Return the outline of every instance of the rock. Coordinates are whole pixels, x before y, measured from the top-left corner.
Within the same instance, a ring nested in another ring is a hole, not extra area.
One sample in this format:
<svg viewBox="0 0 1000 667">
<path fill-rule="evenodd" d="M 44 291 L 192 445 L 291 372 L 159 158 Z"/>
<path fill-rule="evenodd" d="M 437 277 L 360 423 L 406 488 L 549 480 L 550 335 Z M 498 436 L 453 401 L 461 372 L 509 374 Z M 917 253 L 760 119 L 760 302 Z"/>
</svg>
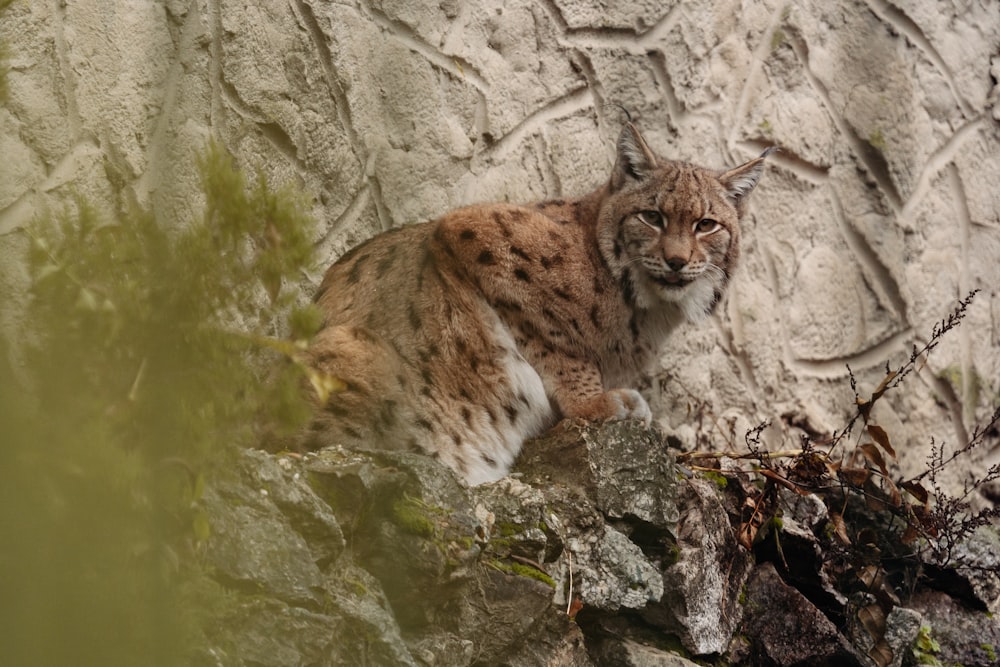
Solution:
<svg viewBox="0 0 1000 667">
<path fill-rule="evenodd" d="M 1000 612 L 1000 527 L 989 525 L 980 528 L 965 540 L 955 545 L 951 552 L 951 559 L 949 565 L 943 568 L 928 564 L 927 571 L 935 586 L 954 596 L 960 596 L 968 604 L 978 609 L 995 613 Z"/>
<path fill-rule="evenodd" d="M 363 656 L 362 664 L 452 667 L 688 666 L 690 656 L 737 665 L 871 665 L 864 652 L 893 667 L 909 663 L 916 638 L 939 641 L 941 659 L 985 666 L 1000 640 L 996 621 L 962 606 L 954 596 L 985 590 L 967 603 L 980 608 L 990 589 L 988 576 L 947 593 L 919 590 L 912 600 L 897 601 L 886 575 L 874 597 L 889 612 L 878 647 L 840 601 L 864 594 L 839 588 L 823 569 L 825 510 L 815 497 L 785 496 L 781 557 L 761 541 L 756 555 L 790 565 L 785 580 L 772 563 L 759 563 L 737 543 L 735 529 L 742 498 L 756 488 L 748 483 L 722 484 L 720 479 L 679 476 L 658 435 L 633 424 L 566 424 L 531 444 L 515 475 L 469 489 L 450 470 L 429 457 L 403 452 L 350 452 L 334 447 L 304 457 L 244 451 L 206 488 L 201 504 L 211 527 L 203 552 L 210 567 L 206 589 L 222 591 L 203 627 L 204 645 L 191 650 L 195 665 L 247 665 L 351 664 Z M 989 567 L 989 533 L 962 552 L 977 555 Z M 854 630 L 845 637 L 830 618 Z M 625 502 L 630 492 L 641 500 L 630 509 Z"/>
<path fill-rule="evenodd" d="M 308 485 L 297 462 L 251 450 L 238 454 L 231 469 L 207 487 L 202 501 L 211 529 L 204 550 L 217 584 L 229 589 L 226 607 L 216 610 L 215 617 L 203 628 L 207 645 L 194 652 L 196 665 L 261 665 L 342 664 L 364 654 L 376 664 L 415 666 L 378 580 L 342 558 L 346 542 L 332 510 Z"/>
<path fill-rule="evenodd" d="M 693 478 L 684 483 L 678 500 L 684 509 L 681 520 L 677 527 L 675 562 L 666 567 L 663 574 L 664 598 L 644 611 L 642 616 L 649 622 L 678 635 L 686 649 L 697 655 L 720 653 L 726 649 L 741 618 L 740 596 L 753 562 L 752 556 L 737 543 L 735 532 L 719 498 L 719 490 L 712 482 Z"/>
<path fill-rule="evenodd" d="M 466 490 L 451 471 L 429 457 L 400 452 L 355 453 L 336 448 L 328 448 L 306 458 L 304 465 L 315 487 L 331 504 L 341 523 L 353 527 L 351 543 L 355 558 L 380 581 L 403 629 L 418 630 L 433 622 L 442 623 L 449 617 L 455 593 L 475 577 L 480 548 L 477 542 L 477 532 L 481 532 Z"/>
<path fill-rule="evenodd" d="M 195 652 L 196 662 L 207 664 L 338 664 L 363 654 L 371 664 L 440 666 L 687 665 L 687 655 L 722 656 L 732 665 L 861 665 L 873 642 L 862 632 L 857 650 L 807 598 L 833 586 L 820 567 L 822 543 L 814 537 L 826 514 L 813 497 L 786 496 L 782 549 L 785 559 L 799 561 L 787 583 L 769 562 L 753 568 L 753 556 L 737 545 L 733 523 L 738 501 L 751 487 L 675 475 L 671 454 L 663 450 L 658 435 L 630 424 L 564 424 L 546 439 L 533 442 L 516 475 L 470 489 L 432 458 L 401 452 L 349 452 L 334 447 L 301 458 L 246 451 L 205 491 L 203 505 L 213 527 L 204 552 L 214 568 L 214 584 L 228 590 L 228 603 L 205 628 L 206 645 Z M 906 607 L 891 609 L 880 655 L 896 667 L 910 655 L 922 621 L 929 624 L 943 654 L 977 665 L 995 635 L 982 612 L 967 612 L 943 594 L 923 593 Z M 623 505 L 627 492 L 643 499 L 631 512 Z M 989 551 L 974 545 L 968 551 L 988 558 Z M 987 638 L 980 646 L 967 638 Z"/>
<path fill-rule="evenodd" d="M 656 648 L 627 639 L 613 641 L 605 641 L 595 653 L 595 657 L 601 667 L 696 667 L 697 664 L 669 651 Z"/>
<path fill-rule="evenodd" d="M 342 523 L 352 526 L 351 548 L 354 559 L 377 578 L 414 658 L 422 664 L 456 666 L 475 664 L 546 665 L 588 664 L 582 634 L 553 604 L 554 582 L 544 571 L 520 561 L 537 559 L 541 567 L 551 531 L 545 524 L 544 507 L 539 492 L 511 478 L 475 489 L 464 488 L 452 471 L 426 456 L 396 452 L 349 452 L 331 447 L 305 459 L 304 465 L 317 489 L 332 503 Z"/>
<path fill-rule="evenodd" d="M 770 667 L 789 667 L 795 665 L 807 665 L 819 667 L 840 667 L 861 666 L 866 664 L 831 622 L 824 616 L 800 593 L 784 583 L 772 565 L 767 562 L 754 570 L 748 582 L 744 631 L 751 641 L 752 664 Z"/>
<path fill-rule="evenodd" d="M 563 613 L 550 614 L 546 615 L 531 637 L 504 656 L 504 664 L 514 667 L 600 667 L 598 663 L 592 661 L 587 649 L 582 630 Z"/>
<path fill-rule="evenodd" d="M 673 525 L 678 519 L 674 465 L 675 459 L 659 431 L 645 428 L 636 422 L 626 421 L 595 425 L 577 421 L 565 420 L 543 437 L 526 443 L 515 469 L 525 472 L 527 481 L 539 485 L 556 481 L 561 484 L 575 487 L 595 502 L 596 508 L 611 519 L 633 519 L 663 527 Z"/>
<path fill-rule="evenodd" d="M 543 437 L 527 443 L 517 466 L 525 482 L 539 489 L 550 512 L 549 526 L 566 552 L 552 567 L 557 584 L 556 601 L 566 604 L 570 595 L 587 607 L 613 612 L 622 608 L 641 609 L 663 597 L 663 556 L 669 551 L 670 533 L 677 518 L 675 461 L 659 433 L 632 422 L 589 424 L 566 420 Z"/>
<path fill-rule="evenodd" d="M 257 451 L 240 452 L 231 472 L 205 490 L 204 505 L 209 518 L 210 534 L 206 544 L 206 555 L 222 580 L 245 591 L 267 593 L 287 603 L 318 608 L 322 603 L 322 575 L 318 562 L 338 556 L 344 548 L 344 539 L 333 513 L 295 473 L 284 470 L 274 458 Z M 296 518 L 294 522 L 281 508 Z M 314 539 L 308 542 L 303 533 Z"/>
<path fill-rule="evenodd" d="M 568 546 L 573 555 L 573 566 L 576 584 L 574 590 L 584 604 L 606 611 L 616 611 L 621 608 L 641 609 L 660 600 L 664 592 L 664 577 L 649 560 L 638 546 L 622 533 L 609 526 L 605 526 L 602 532 L 582 538 L 576 537 L 569 540 Z"/>
<path fill-rule="evenodd" d="M 661 599 L 664 589 L 661 570 L 672 539 L 670 535 L 678 516 L 674 459 L 659 433 L 632 422 L 614 422 L 598 425 L 566 420 L 543 437 L 527 443 L 517 466 L 526 483 L 540 490 L 551 515 L 550 526 L 568 552 L 556 562 L 557 600 L 565 605 L 568 596 L 578 597 L 582 604 L 601 610 L 640 609 Z"/>
<path fill-rule="evenodd" d="M 474 590 L 464 601 L 468 606 L 462 615 L 464 636 L 476 637 L 476 665 L 508 665 L 512 667 L 570 667 L 574 665 L 591 666 L 580 628 L 571 622 L 565 611 L 552 606 L 552 587 L 529 576 L 501 572 L 488 568 Z"/>
<path fill-rule="evenodd" d="M 240 467 L 246 481 L 265 492 L 267 496 L 311 546 L 317 561 L 333 560 L 342 553 L 345 543 L 341 528 L 331 507 L 313 491 L 306 479 L 288 457 L 271 457 L 257 450 L 245 450 L 240 460 Z"/>
<path fill-rule="evenodd" d="M 434 634 L 421 636 L 411 642 L 409 646 L 411 653 L 418 661 L 422 665 L 437 667 L 464 667 L 471 664 L 475 657 L 475 645 L 473 641 L 459 637 L 448 631 Z"/>
<path fill-rule="evenodd" d="M 903 607 L 896 607 L 887 615 L 886 624 L 885 641 L 893 655 L 892 661 L 887 667 L 900 667 L 908 657 L 912 657 L 912 648 L 920 631 L 923 619 L 920 613 Z"/>
<path fill-rule="evenodd" d="M 511 556 L 531 560 L 541 564 L 554 562 L 561 554 L 564 547 L 560 535 L 566 535 L 560 519 L 553 512 L 546 492 L 524 483 L 515 477 L 507 477 L 492 483 L 473 487 L 470 491 L 475 503 L 475 513 L 484 528 L 484 539 L 488 541 L 488 551 L 493 557 L 506 558 Z"/>
<path fill-rule="evenodd" d="M 817 536 L 824 534 L 829 516 L 826 506 L 816 494 L 801 496 L 783 488 L 779 493 L 779 505 L 782 510 L 780 524 L 770 527 L 778 531 L 777 535 L 769 535 L 767 540 L 757 547 L 758 557 L 779 564 L 778 568 L 784 580 L 801 591 L 827 614 L 834 613 L 842 617 L 848 602 L 847 597 L 837 589 L 838 574 L 833 560 L 824 556 L 826 547 Z"/>
<path fill-rule="evenodd" d="M 362 655 L 373 664 L 413 667 L 417 666 L 395 631 L 366 623 L 355 617 L 337 615 L 337 608 L 332 609 L 333 614 L 323 614 L 284 604 L 272 598 L 248 597 L 237 603 L 235 611 L 219 618 L 219 627 L 208 633 L 213 646 L 199 652 L 194 661 L 196 665 L 212 666 L 223 665 L 244 666 L 293 667 L 306 664 L 350 664 Z"/>
<path fill-rule="evenodd" d="M 664 451 L 655 433 L 632 424 L 588 425 L 566 421 L 544 437 L 528 443 L 517 468 L 524 481 L 510 478 L 474 489 L 472 493 L 493 510 L 489 553 L 525 557 L 549 564 L 547 571 L 555 586 L 555 602 L 565 607 L 572 596 L 588 607 L 609 611 L 625 608 L 639 609 L 662 597 L 663 585 L 658 566 L 629 535 L 638 527 L 648 526 L 643 518 L 659 522 L 654 530 L 667 534 L 666 515 L 677 515 L 673 499 L 672 456 Z M 636 513 L 625 511 L 624 498 L 630 488 L 645 499 L 635 507 Z M 601 466 L 600 462 L 610 459 L 617 452 L 627 464 Z M 620 519 L 615 526 L 608 521 Z"/>
<path fill-rule="evenodd" d="M 1000 662 L 1000 620 L 986 612 L 965 607 L 957 600 L 942 591 L 923 591 L 914 596 L 906 605 L 921 615 L 929 637 L 937 643 L 939 650 L 925 652 L 942 664 L 949 665 L 960 664 L 966 667 L 996 667 Z"/>
</svg>

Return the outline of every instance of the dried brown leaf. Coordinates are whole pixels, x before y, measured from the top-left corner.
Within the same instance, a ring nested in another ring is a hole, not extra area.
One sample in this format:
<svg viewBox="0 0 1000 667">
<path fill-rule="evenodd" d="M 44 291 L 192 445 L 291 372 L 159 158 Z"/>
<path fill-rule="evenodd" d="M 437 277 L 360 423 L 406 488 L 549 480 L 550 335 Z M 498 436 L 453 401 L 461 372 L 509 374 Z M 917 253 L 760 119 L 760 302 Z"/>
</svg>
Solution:
<svg viewBox="0 0 1000 667">
<path fill-rule="evenodd" d="M 887 476 L 888 472 L 884 458 L 878 448 L 872 443 L 865 443 L 858 446 L 864 456 L 869 462 L 878 467 L 883 476 Z"/>
<path fill-rule="evenodd" d="M 876 388 L 872 395 L 871 403 L 872 403 L 882 396 L 888 387 L 889 384 L 896 378 L 898 371 L 894 370 L 889 372 Z"/>
<path fill-rule="evenodd" d="M 931 513 L 928 505 L 909 505 L 909 509 L 912 517 L 919 526 L 922 531 L 932 538 L 939 535 L 938 522 L 934 514 Z"/>
<path fill-rule="evenodd" d="M 738 543 L 748 550 L 752 550 L 755 539 L 764 520 L 764 515 L 761 510 L 761 506 L 751 498 L 747 498 L 744 506 L 752 510 L 749 518 L 745 521 L 741 523 L 738 529 Z"/>
<path fill-rule="evenodd" d="M 896 484 L 889 478 L 885 477 L 883 480 L 886 491 L 889 497 L 889 502 L 893 507 L 898 508 L 902 506 L 902 496 Z"/>
<path fill-rule="evenodd" d="M 810 490 L 802 487 L 798 484 L 790 480 L 774 471 L 766 469 L 760 469 L 760 474 L 793 492 L 802 496 L 807 496 L 812 493 Z"/>
<path fill-rule="evenodd" d="M 906 491 L 920 502 L 925 505 L 929 502 L 929 493 L 920 483 L 913 481 L 904 481 L 899 484 L 900 487 Z"/>
<path fill-rule="evenodd" d="M 829 517 L 830 523 L 833 529 L 833 534 L 843 545 L 850 545 L 851 541 L 847 533 L 846 525 L 843 518 L 839 513 L 833 512 L 829 512 Z"/>
<path fill-rule="evenodd" d="M 858 619 L 868 634 L 877 642 L 884 638 L 886 627 L 886 614 L 878 603 L 858 609 Z"/>
<path fill-rule="evenodd" d="M 868 655 L 878 667 L 885 667 L 893 663 L 894 654 L 887 640 L 883 639 L 876 642 L 868 651 Z"/>
<path fill-rule="evenodd" d="M 857 533 L 857 543 L 863 546 L 874 554 L 879 552 L 878 544 L 880 540 L 881 533 L 870 527 L 868 528 L 863 528 Z"/>
<path fill-rule="evenodd" d="M 757 532 L 758 526 L 754 526 L 749 522 L 744 522 L 740 524 L 738 531 L 738 543 L 745 549 L 749 551 L 753 549 L 753 543 Z"/>
<path fill-rule="evenodd" d="M 865 468 L 842 467 L 839 472 L 840 479 L 849 485 L 860 488 L 867 482 L 871 475 L 871 471 Z"/>
<path fill-rule="evenodd" d="M 888 506 L 886 502 L 876 495 L 874 495 L 870 492 L 865 494 L 866 507 L 876 512 L 881 512 L 886 510 Z"/>
<path fill-rule="evenodd" d="M 864 584 L 866 588 L 872 588 L 877 582 L 882 572 L 881 567 L 874 565 L 866 565 L 857 574 L 858 579 Z"/>
<path fill-rule="evenodd" d="M 891 457 L 896 458 L 896 454 L 890 443 L 887 433 L 883 428 L 875 424 L 869 424 L 867 427 L 867 431 L 874 441 L 882 447 Z"/>
</svg>

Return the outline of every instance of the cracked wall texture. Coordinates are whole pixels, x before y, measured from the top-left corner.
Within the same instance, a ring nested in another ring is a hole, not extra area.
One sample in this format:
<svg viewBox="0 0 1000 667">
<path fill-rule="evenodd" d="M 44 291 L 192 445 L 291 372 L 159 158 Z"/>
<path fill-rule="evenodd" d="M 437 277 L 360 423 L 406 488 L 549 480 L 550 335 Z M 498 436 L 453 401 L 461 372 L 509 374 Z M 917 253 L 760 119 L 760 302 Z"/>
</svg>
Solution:
<svg viewBox="0 0 1000 667">
<path fill-rule="evenodd" d="M 275 181 L 297 181 L 314 199 L 314 213 L 321 223 L 316 243 L 324 264 L 378 231 L 431 218 L 458 205 L 487 200 L 527 201 L 585 192 L 606 179 L 626 107 L 658 153 L 715 167 L 738 164 L 772 144 L 782 146 L 755 196 L 746 228 L 743 264 L 724 309 L 710 320 L 679 333 L 664 358 L 652 401 L 663 423 L 689 446 L 741 446 L 744 429 L 767 418 L 771 442 L 790 435 L 790 422 L 825 433 L 842 425 L 854 399 L 846 376 L 848 363 L 868 392 L 880 381 L 886 361 L 898 364 L 971 289 L 981 289 L 962 328 L 948 335 L 919 373 L 877 411 L 906 467 L 922 463 L 931 439 L 960 444 L 1000 399 L 1000 11 L 995 0 L 622 1 L 598 0 L 344 0 L 129 0 L 16 1 L 0 19 L 0 36 L 10 50 L 10 101 L 0 112 L 0 290 L 11 302 L 25 299 L 26 277 L 18 258 L 27 242 L 20 231 L 37 211 L 60 207 L 75 191 L 104 202 L 109 212 L 135 200 L 167 221 L 188 219 L 198 208 L 193 157 L 211 135 L 220 138 L 245 168 L 262 170 Z M 980 467 L 1000 457 L 995 440 L 972 465 Z M 320 266 L 304 280 L 310 288 L 322 275 Z"/>
</svg>

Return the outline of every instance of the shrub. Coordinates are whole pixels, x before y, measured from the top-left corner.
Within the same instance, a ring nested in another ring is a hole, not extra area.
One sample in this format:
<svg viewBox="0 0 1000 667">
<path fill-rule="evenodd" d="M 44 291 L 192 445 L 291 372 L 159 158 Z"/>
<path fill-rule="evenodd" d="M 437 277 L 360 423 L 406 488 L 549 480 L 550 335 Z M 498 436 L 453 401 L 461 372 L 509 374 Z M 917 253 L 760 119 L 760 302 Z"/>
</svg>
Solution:
<svg viewBox="0 0 1000 667">
<path fill-rule="evenodd" d="M 300 324 L 293 336 L 307 338 L 317 319 L 294 306 L 299 273 L 311 258 L 310 222 L 302 196 L 287 188 L 272 189 L 261 176 L 249 184 L 224 150 L 211 143 L 198 161 L 206 201 L 203 218 L 182 226 L 140 210 L 106 221 L 81 197 L 60 214 L 39 219 L 29 228 L 31 292 L 21 337 L 0 340 L 0 528 L 5 540 L 0 565 L 0 664 L 128 665 L 173 663 L 194 644 L 203 618 L 223 602 L 198 569 L 198 549 L 212 529 L 198 504 L 205 477 L 224 467 L 228 453 L 252 442 L 260 420 L 291 425 L 306 412 L 298 395 L 296 365 L 286 364 L 280 378 L 262 382 L 266 359 L 276 349 L 294 356 L 295 344 L 279 341 L 288 320 Z"/>
</svg>

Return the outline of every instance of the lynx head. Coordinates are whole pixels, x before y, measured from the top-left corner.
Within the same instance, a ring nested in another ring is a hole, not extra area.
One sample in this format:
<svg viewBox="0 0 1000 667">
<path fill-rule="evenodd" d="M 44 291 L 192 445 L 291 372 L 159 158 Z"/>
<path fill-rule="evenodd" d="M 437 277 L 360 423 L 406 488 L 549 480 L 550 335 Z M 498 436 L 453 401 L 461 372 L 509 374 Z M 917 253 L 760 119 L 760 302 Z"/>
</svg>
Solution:
<svg viewBox="0 0 1000 667">
<path fill-rule="evenodd" d="M 722 297 L 739 255 L 740 221 L 746 210 L 747 198 L 761 177 L 765 158 L 772 149 L 755 159 L 728 171 L 718 172 L 683 163 L 658 160 L 634 126 L 628 123 L 618 139 L 616 161 L 597 223 L 598 244 L 605 260 L 623 283 L 623 288 L 631 291 L 639 308 L 654 309 L 665 303 L 674 304 L 690 319 L 698 319 L 710 312 Z"/>
</svg>

